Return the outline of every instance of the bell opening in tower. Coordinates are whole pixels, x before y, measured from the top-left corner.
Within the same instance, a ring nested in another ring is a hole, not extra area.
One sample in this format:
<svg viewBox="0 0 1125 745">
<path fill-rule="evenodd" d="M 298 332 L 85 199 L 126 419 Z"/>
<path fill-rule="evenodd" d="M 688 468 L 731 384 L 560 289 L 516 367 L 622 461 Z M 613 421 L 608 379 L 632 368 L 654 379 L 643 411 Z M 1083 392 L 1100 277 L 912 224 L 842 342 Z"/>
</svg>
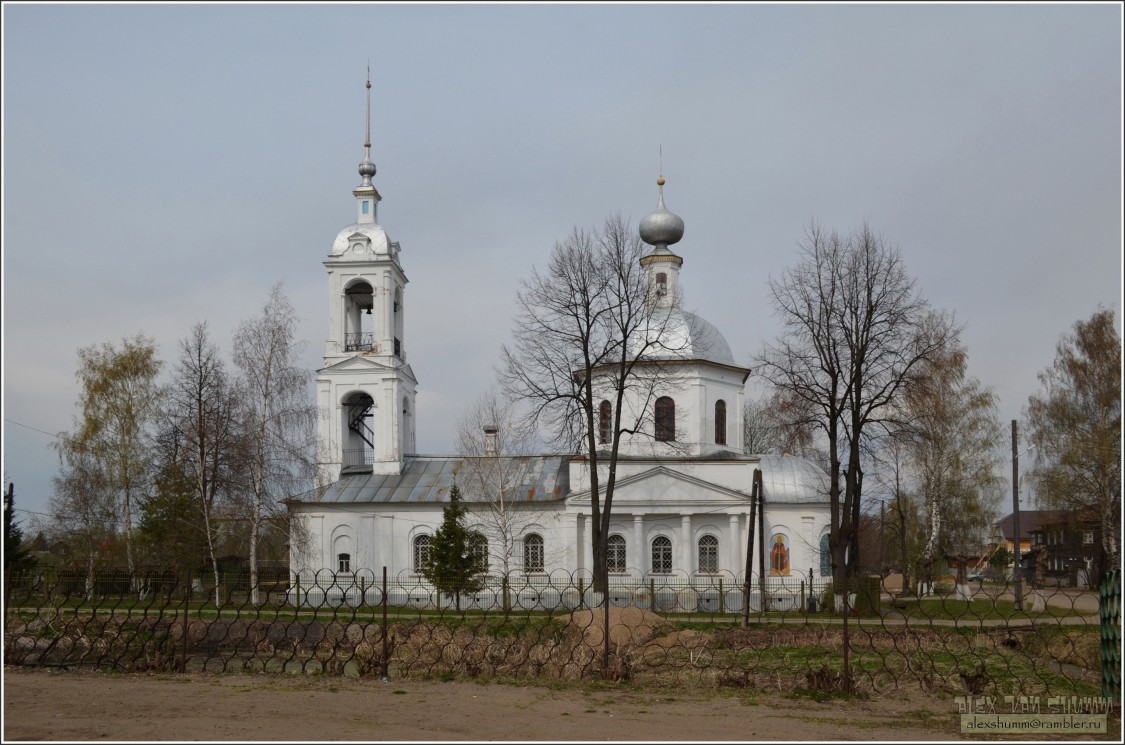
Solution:
<svg viewBox="0 0 1125 745">
<path fill-rule="evenodd" d="M 345 291 L 344 328 L 345 352 L 375 352 L 374 315 L 374 295 L 371 285 L 365 281 L 360 280 L 348 286 Z"/>
</svg>

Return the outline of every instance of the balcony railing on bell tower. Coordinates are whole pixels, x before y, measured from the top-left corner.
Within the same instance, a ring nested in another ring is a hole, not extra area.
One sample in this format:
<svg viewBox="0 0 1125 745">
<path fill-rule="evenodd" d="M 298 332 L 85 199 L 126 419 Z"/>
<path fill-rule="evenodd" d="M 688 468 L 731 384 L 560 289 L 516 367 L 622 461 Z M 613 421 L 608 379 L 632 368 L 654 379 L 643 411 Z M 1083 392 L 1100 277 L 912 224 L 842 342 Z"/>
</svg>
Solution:
<svg viewBox="0 0 1125 745">
<path fill-rule="evenodd" d="M 343 462 L 342 464 L 345 469 L 365 469 L 369 471 L 374 462 L 374 453 L 369 447 L 362 449 L 344 449 L 342 453 L 343 457 Z"/>
<path fill-rule="evenodd" d="M 345 351 L 349 352 L 358 351 L 375 351 L 374 344 L 374 332 L 359 332 L 355 333 L 345 333 Z"/>
</svg>

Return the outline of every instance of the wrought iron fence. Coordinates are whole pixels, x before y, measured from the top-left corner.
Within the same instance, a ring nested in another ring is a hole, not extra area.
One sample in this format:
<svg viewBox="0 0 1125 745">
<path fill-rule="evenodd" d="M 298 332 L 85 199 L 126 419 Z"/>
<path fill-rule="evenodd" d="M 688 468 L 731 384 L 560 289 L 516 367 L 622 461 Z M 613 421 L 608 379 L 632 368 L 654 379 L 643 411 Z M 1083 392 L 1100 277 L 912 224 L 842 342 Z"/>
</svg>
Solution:
<svg viewBox="0 0 1125 745">
<path fill-rule="evenodd" d="M 592 677 L 659 683 L 801 689 L 881 690 L 909 685 L 951 693 L 1099 695 L 1103 657 L 1097 593 L 1054 588 L 1029 590 L 1020 609 L 1005 583 L 935 586 L 929 594 L 894 594 L 872 577 L 838 593 L 823 578 L 716 575 L 653 575 L 635 571 L 612 577 L 606 593 L 596 592 L 587 574 L 513 574 L 459 589 L 411 575 L 301 571 L 261 577 L 255 594 L 246 574 L 187 578 L 163 571 L 128 574 L 39 573 L 5 580 L 5 662 L 20 665 L 85 666 L 124 670 L 275 671 L 394 677 L 448 675 L 578 679 Z"/>
</svg>

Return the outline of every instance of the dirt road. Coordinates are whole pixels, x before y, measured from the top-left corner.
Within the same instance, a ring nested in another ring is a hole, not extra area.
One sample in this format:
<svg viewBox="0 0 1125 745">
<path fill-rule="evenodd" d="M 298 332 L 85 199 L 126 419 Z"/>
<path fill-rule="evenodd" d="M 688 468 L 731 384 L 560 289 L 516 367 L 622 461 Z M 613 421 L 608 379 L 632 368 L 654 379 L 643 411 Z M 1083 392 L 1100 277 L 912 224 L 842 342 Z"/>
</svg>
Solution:
<svg viewBox="0 0 1125 745">
<path fill-rule="evenodd" d="M 812 740 L 901 741 L 960 739 L 954 702 L 913 692 L 859 701 L 818 702 L 747 690 L 702 691 L 588 687 L 556 689 L 495 683 L 363 680 L 309 676 L 107 674 L 88 672 L 4 668 L 4 741 L 23 740 L 229 740 L 233 741 L 460 740 L 556 741 L 599 740 L 629 741 Z"/>
</svg>

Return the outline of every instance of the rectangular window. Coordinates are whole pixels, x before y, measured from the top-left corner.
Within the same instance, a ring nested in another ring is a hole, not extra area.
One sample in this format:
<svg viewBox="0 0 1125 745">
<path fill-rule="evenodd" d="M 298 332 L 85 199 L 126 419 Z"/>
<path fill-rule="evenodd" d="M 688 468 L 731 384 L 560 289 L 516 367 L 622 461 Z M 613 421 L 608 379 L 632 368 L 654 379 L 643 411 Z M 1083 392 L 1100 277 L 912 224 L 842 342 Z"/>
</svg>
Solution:
<svg viewBox="0 0 1125 745">
<path fill-rule="evenodd" d="M 1094 530 L 1086 530 L 1083 534 L 1083 544 L 1093 544 L 1094 540 Z"/>
<path fill-rule="evenodd" d="M 369 202 L 365 200 L 362 203 L 362 213 L 365 215 L 369 213 Z"/>
<path fill-rule="evenodd" d="M 340 553 L 338 556 L 338 573 L 345 573 L 350 572 L 350 555 L 346 553 Z"/>
</svg>

